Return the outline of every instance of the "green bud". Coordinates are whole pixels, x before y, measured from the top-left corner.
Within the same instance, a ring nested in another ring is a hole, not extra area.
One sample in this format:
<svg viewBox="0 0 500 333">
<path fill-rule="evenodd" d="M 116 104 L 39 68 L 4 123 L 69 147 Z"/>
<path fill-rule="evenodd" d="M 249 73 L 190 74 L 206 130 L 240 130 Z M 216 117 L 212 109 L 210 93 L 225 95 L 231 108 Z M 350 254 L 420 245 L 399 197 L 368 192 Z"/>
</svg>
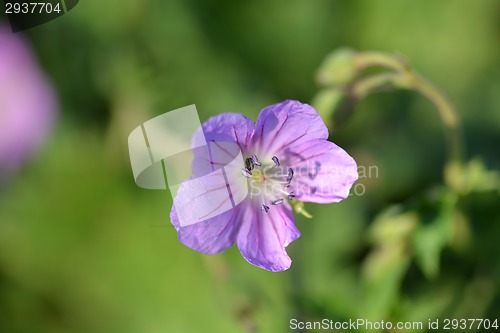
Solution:
<svg viewBox="0 0 500 333">
<path fill-rule="evenodd" d="M 348 84 L 356 77 L 357 73 L 355 58 L 356 52 L 347 48 L 343 48 L 329 54 L 320 66 L 316 75 L 316 79 L 319 85 L 326 86 L 342 86 Z"/>
</svg>

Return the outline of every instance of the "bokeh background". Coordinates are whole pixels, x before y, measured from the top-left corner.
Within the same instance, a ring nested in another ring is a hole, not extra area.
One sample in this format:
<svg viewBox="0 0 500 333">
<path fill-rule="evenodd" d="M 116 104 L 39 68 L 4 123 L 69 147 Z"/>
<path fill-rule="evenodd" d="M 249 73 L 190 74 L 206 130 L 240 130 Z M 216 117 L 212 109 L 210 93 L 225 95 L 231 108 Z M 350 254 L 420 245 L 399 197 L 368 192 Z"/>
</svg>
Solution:
<svg viewBox="0 0 500 333">
<path fill-rule="evenodd" d="M 423 321 L 448 318 L 500 318 L 500 221 L 499 210 L 500 76 L 500 4 L 497 0 L 349 1 L 318 0 L 308 1 L 86 0 L 57 20 L 15 35 L 29 45 L 34 66 L 46 77 L 42 87 L 53 87 L 55 99 L 51 121 L 18 166 L 1 168 L 0 199 L 0 332 L 143 333 L 168 332 L 289 332 L 289 319 L 346 321 L 363 317 L 375 321 Z M 254 119 L 263 107 L 290 98 L 309 103 L 320 89 L 315 79 L 319 66 L 330 52 L 342 47 L 403 54 L 417 71 L 444 89 L 456 105 L 463 124 L 466 170 L 456 177 L 467 177 L 468 189 L 451 194 L 442 178 L 446 152 L 442 125 L 433 105 L 413 91 L 398 90 L 371 95 L 357 104 L 349 120 L 331 130 L 331 139 L 349 152 L 365 168 L 377 167 L 358 181 L 365 191 L 334 205 L 305 205 L 314 218 L 296 217 L 302 237 L 287 247 L 294 264 L 287 272 L 271 273 L 247 264 L 235 247 L 219 255 L 205 256 L 182 245 L 169 221 L 171 198 L 169 192 L 144 190 L 135 186 L 128 158 L 127 137 L 133 128 L 152 117 L 189 104 L 196 104 L 202 121 L 221 112 L 240 112 Z M 0 62 L 11 71 L 0 71 L 0 99 L 11 103 L 0 103 L 0 140 L 14 144 L 46 124 L 41 120 L 31 123 L 20 107 L 16 112 L 26 126 L 11 138 L 1 136 L 10 125 L 1 116 L 11 106 L 31 98 L 34 92 L 12 79 L 26 67 L 19 58 L 18 68 Z M 0 44 L 1 54 L 11 50 Z"/>
</svg>

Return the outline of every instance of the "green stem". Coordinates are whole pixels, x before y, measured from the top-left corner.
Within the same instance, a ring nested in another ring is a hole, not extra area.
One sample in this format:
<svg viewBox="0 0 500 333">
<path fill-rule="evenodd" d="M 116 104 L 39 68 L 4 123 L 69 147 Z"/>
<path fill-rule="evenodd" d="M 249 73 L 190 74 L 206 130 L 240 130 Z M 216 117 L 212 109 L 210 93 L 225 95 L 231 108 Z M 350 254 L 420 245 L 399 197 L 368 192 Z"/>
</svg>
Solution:
<svg viewBox="0 0 500 333">
<path fill-rule="evenodd" d="M 377 92 L 390 90 L 396 88 L 401 88 L 407 85 L 406 78 L 402 75 L 391 72 L 377 74 L 363 78 L 355 82 L 350 88 L 350 92 L 358 101 L 366 97 L 370 94 Z"/>
<path fill-rule="evenodd" d="M 357 70 L 361 71 L 369 67 L 378 66 L 384 67 L 395 70 L 397 72 L 401 73 L 405 72 L 410 68 L 408 63 L 403 57 L 395 55 L 390 55 L 380 52 L 369 51 L 367 52 L 363 52 L 357 53 L 354 62 Z"/>
<path fill-rule="evenodd" d="M 463 141 L 461 123 L 457 112 L 454 106 L 447 96 L 437 87 L 432 83 L 412 70 L 403 59 L 377 52 L 366 52 L 358 54 L 355 62 L 359 70 L 374 66 L 382 66 L 393 70 L 396 72 L 386 72 L 372 75 L 367 77 L 363 77 L 354 82 L 348 89 L 351 95 L 359 100 L 372 93 L 395 88 L 414 90 L 432 102 L 438 112 L 445 129 L 445 134 L 449 148 L 448 157 L 444 170 L 445 182 L 454 188 L 461 186 L 456 183 L 457 176 L 461 171 L 463 160 Z"/>
<path fill-rule="evenodd" d="M 449 149 L 447 162 L 445 166 L 445 180 L 447 184 L 455 188 L 460 185 L 455 182 L 462 169 L 464 149 L 462 129 L 460 119 L 456 110 L 453 104 L 447 96 L 436 86 L 418 74 L 413 74 L 414 82 L 413 89 L 425 97 L 433 103 L 439 114 L 445 129 L 445 133 Z"/>
</svg>

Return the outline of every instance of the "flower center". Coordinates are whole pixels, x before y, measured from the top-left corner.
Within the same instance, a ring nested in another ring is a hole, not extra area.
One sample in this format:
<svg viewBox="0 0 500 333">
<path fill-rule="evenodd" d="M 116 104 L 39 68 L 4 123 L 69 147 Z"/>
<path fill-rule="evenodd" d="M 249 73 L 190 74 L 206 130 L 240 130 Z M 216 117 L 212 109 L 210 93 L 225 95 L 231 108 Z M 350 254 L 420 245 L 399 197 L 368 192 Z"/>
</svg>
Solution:
<svg viewBox="0 0 500 333">
<path fill-rule="evenodd" d="M 242 171 L 242 175 L 247 178 L 250 189 L 251 199 L 258 202 L 261 210 L 267 213 L 272 205 L 281 205 L 286 197 L 291 200 L 296 196 L 292 190 L 292 182 L 294 174 L 293 168 L 282 166 L 278 156 L 273 156 L 269 162 L 261 163 L 256 155 L 245 158 L 245 165 Z"/>
</svg>

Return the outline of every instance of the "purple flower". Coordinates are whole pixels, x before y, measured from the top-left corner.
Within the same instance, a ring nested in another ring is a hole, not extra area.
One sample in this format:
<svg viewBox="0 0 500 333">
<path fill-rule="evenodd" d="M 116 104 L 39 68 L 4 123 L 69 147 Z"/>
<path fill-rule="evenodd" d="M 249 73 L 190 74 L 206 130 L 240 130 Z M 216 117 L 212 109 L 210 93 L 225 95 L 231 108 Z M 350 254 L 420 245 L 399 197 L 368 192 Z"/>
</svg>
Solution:
<svg viewBox="0 0 500 333">
<path fill-rule="evenodd" d="M 236 174 L 247 182 L 248 196 L 233 209 L 199 223 L 189 225 L 181 224 L 175 207 L 188 207 L 200 196 L 210 196 L 217 188 L 211 188 L 207 184 L 201 191 L 183 183 L 174 199 L 174 204 L 170 216 L 181 242 L 192 249 L 207 254 L 214 254 L 225 250 L 236 243 L 243 257 L 252 264 L 270 271 L 283 271 L 290 267 L 291 261 L 285 249 L 290 243 L 300 237 L 300 233 L 296 226 L 291 205 L 296 201 L 323 203 L 338 202 L 346 198 L 352 185 L 358 179 L 356 162 L 343 149 L 328 141 L 328 131 L 317 111 L 307 104 L 289 100 L 268 107 L 262 110 L 256 123 L 241 114 L 226 113 L 211 118 L 202 125 L 203 133 L 195 134 L 194 143 L 201 140 L 199 134 L 204 134 L 205 142 L 220 143 L 229 142 L 237 144 L 245 161 L 234 170 L 225 170 L 230 176 Z M 195 153 L 192 172 L 199 175 L 204 167 L 214 169 L 214 165 L 227 165 L 227 161 L 217 161 L 214 154 L 203 156 Z M 237 154 L 222 147 L 220 149 L 231 159 Z M 223 205 L 214 199 L 213 206 Z M 194 205 L 189 208 L 196 211 L 197 207 Z"/>
<path fill-rule="evenodd" d="M 27 43 L 17 34 L 13 34 L 4 27 L 0 26 L 0 176 L 16 169 L 22 165 L 40 146 L 52 127 L 57 109 L 57 105 L 54 92 L 50 84 L 40 70 Z"/>
</svg>

